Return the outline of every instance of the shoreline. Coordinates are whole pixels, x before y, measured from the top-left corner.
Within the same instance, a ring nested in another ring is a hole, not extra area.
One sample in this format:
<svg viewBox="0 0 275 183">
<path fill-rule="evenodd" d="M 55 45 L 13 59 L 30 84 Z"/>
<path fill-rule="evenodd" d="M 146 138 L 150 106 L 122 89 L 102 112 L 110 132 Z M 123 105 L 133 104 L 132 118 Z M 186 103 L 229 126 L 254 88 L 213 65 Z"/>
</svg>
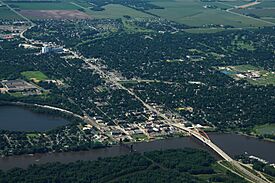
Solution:
<svg viewBox="0 0 275 183">
<path fill-rule="evenodd" d="M 176 149 L 190 148 L 203 150 L 209 153 L 214 157 L 218 159 L 222 158 L 201 142 L 196 139 L 189 136 L 190 137 L 178 137 L 159 140 L 157 139 L 153 141 L 145 142 L 145 141 L 133 143 L 124 144 L 123 145 L 117 144 L 105 147 L 97 148 L 84 151 L 55 152 L 41 153 L 31 154 L 17 155 L 5 157 L 0 157 L 0 170 L 5 171 L 17 167 L 24 169 L 34 164 L 38 165 L 42 164 L 59 162 L 65 164 L 72 162 L 79 161 L 93 161 L 99 159 L 97 158 L 111 157 L 123 155 L 137 152 L 140 153 L 157 150 Z M 229 133 L 212 133 L 213 141 L 215 141 L 219 144 L 223 143 L 226 150 L 232 157 L 248 152 L 248 154 L 259 157 L 273 163 L 275 160 L 272 155 L 275 150 L 275 144 L 270 144 L 274 142 L 263 141 L 256 138 L 250 137 L 235 133 L 230 135 Z M 254 144 L 258 144 L 261 145 L 261 148 L 254 147 Z M 267 147 L 270 147 L 269 151 L 261 151 Z M 133 144 L 133 149 L 131 152 L 131 146 Z M 248 144 L 244 146 L 242 144 Z M 237 144 L 234 142 L 238 142 Z"/>
<path fill-rule="evenodd" d="M 50 116 L 56 118 L 64 119 L 65 120 L 70 124 L 74 123 L 75 120 L 81 120 L 82 122 L 86 122 L 85 121 L 84 117 L 81 116 L 70 111 L 61 109 L 59 108 L 48 106 L 47 105 L 33 104 L 21 102 L 1 102 L 0 100 L 0 107 L 10 106 L 13 107 L 20 107 L 34 113 L 41 114 L 49 115 Z M 44 132 L 50 131 L 56 129 L 54 128 L 54 129 L 47 130 Z M 34 131 L 36 132 L 43 133 L 39 131 L 38 131 Z M 62 125 L 60 126 L 64 126 L 66 125 Z M 8 130 L 6 131 L 10 131 L 12 130 Z M 22 132 L 24 132 L 23 130 Z"/>
</svg>

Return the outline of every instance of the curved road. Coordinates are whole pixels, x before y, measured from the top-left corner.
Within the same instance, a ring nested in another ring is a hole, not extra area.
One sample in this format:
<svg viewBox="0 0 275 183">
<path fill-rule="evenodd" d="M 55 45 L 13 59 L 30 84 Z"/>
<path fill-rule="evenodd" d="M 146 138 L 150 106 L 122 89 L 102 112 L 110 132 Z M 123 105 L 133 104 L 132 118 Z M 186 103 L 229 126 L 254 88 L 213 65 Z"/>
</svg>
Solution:
<svg viewBox="0 0 275 183">
<path fill-rule="evenodd" d="M 174 127 L 182 130 L 187 132 L 201 141 L 207 145 L 228 162 L 236 169 L 243 174 L 246 178 L 252 182 L 259 183 L 267 183 L 269 182 L 257 176 L 246 169 L 242 166 L 236 161 L 234 160 L 222 150 L 209 139 L 203 136 L 195 130 L 190 129 L 180 124 L 176 123 L 173 119 L 169 119 L 167 116 L 146 103 L 132 91 L 125 87 L 120 83 L 119 82 L 119 78 L 116 77 L 113 73 L 103 70 L 93 62 L 93 59 L 88 59 L 74 51 L 67 49 L 69 52 L 78 58 L 83 60 L 90 68 L 91 69 L 95 71 L 104 78 L 105 78 L 105 80 L 110 82 L 115 85 L 119 88 L 126 91 L 131 95 L 134 97 L 143 104 L 145 108 L 163 118 L 166 122 L 168 124 Z M 20 37 L 32 43 L 36 43 L 39 42 L 44 45 L 47 45 L 47 43 L 43 43 L 39 41 L 31 40 L 25 37 L 24 34 L 25 32 L 35 26 L 35 24 L 30 20 L 26 17 L 17 12 L 9 6 L 8 5 L 6 6 L 21 17 L 28 21 L 31 25 L 31 26 L 27 28 L 23 31 L 21 32 Z M 59 108 L 48 106 L 35 104 L 38 106 L 55 110 L 57 110 L 71 114 L 71 112 Z M 77 116 L 82 118 L 83 119 L 89 119 L 89 117 L 85 116 L 84 118 L 81 116 Z M 6 5 L 1 0 L 2 4 Z"/>
</svg>

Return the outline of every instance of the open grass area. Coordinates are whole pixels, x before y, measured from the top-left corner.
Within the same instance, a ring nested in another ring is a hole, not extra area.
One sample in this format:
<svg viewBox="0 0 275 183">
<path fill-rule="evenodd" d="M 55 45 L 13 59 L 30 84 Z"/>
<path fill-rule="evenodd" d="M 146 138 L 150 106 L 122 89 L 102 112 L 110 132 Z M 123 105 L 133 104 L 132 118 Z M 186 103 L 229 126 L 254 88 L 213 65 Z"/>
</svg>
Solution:
<svg viewBox="0 0 275 183">
<path fill-rule="evenodd" d="M 267 135 L 265 134 L 270 135 L 275 135 L 275 124 L 266 124 L 264 125 L 258 125 L 253 128 L 253 130 L 256 134 L 261 135 Z"/>
<path fill-rule="evenodd" d="M 25 71 L 27 72 L 22 72 L 21 75 L 24 76 L 27 80 L 31 80 L 35 82 L 39 82 L 47 79 L 49 78 L 43 73 L 39 71 Z"/>
<path fill-rule="evenodd" d="M 131 8 L 126 7 L 121 5 L 115 4 L 111 4 L 104 6 L 105 10 L 101 11 L 87 11 L 86 13 L 90 14 L 92 18 L 115 18 L 113 19 L 122 18 L 126 15 L 130 16 L 134 18 L 144 18 L 151 17 L 151 15 L 135 10 Z"/>
<path fill-rule="evenodd" d="M 21 10 L 76 10 L 80 8 L 68 2 L 33 2 L 13 2 L 9 1 L 8 4 L 13 8 Z"/>
<path fill-rule="evenodd" d="M 14 93 L 9 93 L 10 95 L 14 97 L 19 98 L 25 97 L 25 95 L 21 92 L 12 92 Z"/>
<path fill-rule="evenodd" d="M 153 0 L 151 3 L 155 4 L 161 7 L 163 7 L 166 9 L 158 9 L 150 10 L 150 12 L 164 18 L 184 24 L 191 26 L 200 26 L 213 24 L 218 25 L 225 25 L 237 27 L 252 27 L 267 26 L 268 24 L 258 20 L 243 16 L 231 13 L 221 9 L 221 8 L 225 8 L 226 5 L 223 5 L 223 7 L 211 8 L 204 8 L 205 5 L 211 4 L 211 2 L 203 2 L 196 0 Z M 235 1 L 223 2 L 226 3 L 230 3 L 227 8 L 230 8 L 231 5 L 241 5 L 246 3 L 239 0 Z"/>
<path fill-rule="evenodd" d="M 30 133 L 25 135 L 29 138 L 36 138 L 40 135 L 36 133 Z"/>
<path fill-rule="evenodd" d="M 146 135 L 142 134 L 135 134 L 131 136 L 135 139 L 135 140 L 140 141 L 148 140 L 148 137 Z"/>
<path fill-rule="evenodd" d="M 237 80 L 243 79 L 254 85 L 275 85 L 275 72 L 267 71 L 261 68 L 250 65 L 236 65 L 238 66 L 219 67 L 218 69 L 223 73 Z"/>
<path fill-rule="evenodd" d="M 17 20 L 21 20 L 22 18 L 20 17 L 15 13 L 10 10 L 6 7 L 4 6 L 0 6 L 0 19 L 7 20 L 11 20 L 15 19 Z"/>
</svg>

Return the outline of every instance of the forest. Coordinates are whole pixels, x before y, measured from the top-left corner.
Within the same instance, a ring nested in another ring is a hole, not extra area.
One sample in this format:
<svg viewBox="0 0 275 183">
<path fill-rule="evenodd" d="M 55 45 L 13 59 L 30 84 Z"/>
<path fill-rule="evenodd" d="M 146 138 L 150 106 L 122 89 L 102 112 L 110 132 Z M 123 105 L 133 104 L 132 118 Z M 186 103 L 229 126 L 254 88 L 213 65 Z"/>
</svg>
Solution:
<svg viewBox="0 0 275 183">
<path fill-rule="evenodd" d="M 34 182 L 38 183 L 42 183 L 46 182 L 51 183 L 87 183 L 100 183 L 113 182 L 117 183 L 136 182 L 142 183 L 149 182 L 154 182 L 158 183 L 165 182 L 172 182 L 176 183 L 185 182 L 207 182 L 205 181 L 226 182 L 228 183 L 233 182 L 245 182 L 244 180 L 222 168 L 218 165 L 211 155 L 204 151 L 192 149 L 179 149 L 177 150 L 154 151 L 143 154 L 135 153 L 117 157 L 101 158 L 95 161 L 79 161 L 67 164 L 55 163 L 50 163 L 42 165 L 32 165 L 26 170 L 17 168 L 4 172 L 0 172 L 0 182 L 3 183 L 7 182 L 14 183 Z"/>
</svg>

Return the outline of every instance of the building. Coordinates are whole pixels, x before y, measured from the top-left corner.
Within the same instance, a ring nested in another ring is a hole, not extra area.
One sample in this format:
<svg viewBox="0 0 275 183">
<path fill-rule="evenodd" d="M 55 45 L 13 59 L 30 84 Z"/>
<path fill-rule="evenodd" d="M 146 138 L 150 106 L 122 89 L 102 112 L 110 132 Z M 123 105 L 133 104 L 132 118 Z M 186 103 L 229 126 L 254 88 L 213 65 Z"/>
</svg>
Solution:
<svg viewBox="0 0 275 183">
<path fill-rule="evenodd" d="M 65 50 L 61 47 L 52 47 L 44 46 L 46 47 L 42 47 L 41 53 L 43 54 L 50 53 L 61 53 Z"/>
<path fill-rule="evenodd" d="M 6 91 L 11 92 L 16 92 L 27 91 L 36 90 L 37 88 L 37 87 L 23 80 L 4 80 L 1 82 L 4 87 L 5 89 L 6 87 Z"/>
<path fill-rule="evenodd" d="M 45 54 L 49 52 L 50 51 L 49 47 L 42 47 L 42 52 L 41 50 L 42 54 Z"/>
</svg>

